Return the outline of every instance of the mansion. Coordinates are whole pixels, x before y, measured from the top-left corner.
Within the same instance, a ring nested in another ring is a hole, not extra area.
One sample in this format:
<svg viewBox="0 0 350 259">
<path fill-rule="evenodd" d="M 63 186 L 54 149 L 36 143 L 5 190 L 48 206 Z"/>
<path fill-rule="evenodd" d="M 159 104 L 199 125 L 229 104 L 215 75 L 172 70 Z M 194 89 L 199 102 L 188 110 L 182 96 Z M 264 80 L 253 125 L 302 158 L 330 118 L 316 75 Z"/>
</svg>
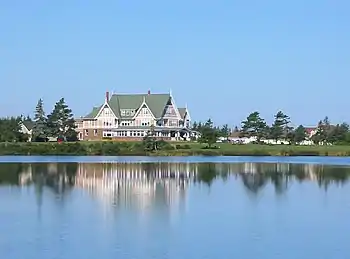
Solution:
<svg viewBox="0 0 350 259">
<path fill-rule="evenodd" d="M 78 133 L 79 140 L 100 140 L 104 138 L 118 140 L 141 140 L 152 130 L 155 137 L 167 140 L 190 140 L 194 133 L 190 130 L 191 124 L 191 118 L 187 107 L 183 108 L 178 108 L 171 93 L 163 94 L 153 94 L 149 91 L 145 94 L 113 94 L 110 96 L 109 92 L 106 92 L 104 103 L 98 107 L 94 107 L 89 114 L 76 120 L 76 124 Z"/>
</svg>

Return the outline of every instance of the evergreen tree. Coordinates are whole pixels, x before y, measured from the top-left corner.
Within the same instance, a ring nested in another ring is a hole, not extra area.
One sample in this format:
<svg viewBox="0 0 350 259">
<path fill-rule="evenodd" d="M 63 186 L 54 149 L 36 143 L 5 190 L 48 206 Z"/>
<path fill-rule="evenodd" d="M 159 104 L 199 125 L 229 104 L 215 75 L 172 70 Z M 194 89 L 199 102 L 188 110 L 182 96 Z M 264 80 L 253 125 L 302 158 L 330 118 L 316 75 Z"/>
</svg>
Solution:
<svg viewBox="0 0 350 259">
<path fill-rule="evenodd" d="M 328 142 L 332 143 L 333 144 L 338 143 L 342 143 L 346 142 L 347 134 L 349 131 L 349 126 L 347 123 L 343 123 L 341 124 L 337 124 L 337 125 L 330 128 L 330 132 L 328 135 Z"/>
<path fill-rule="evenodd" d="M 143 144 L 145 151 L 154 151 L 158 149 L 157 145 L 157 141 L 155 137 L 155 129 L 153 125 L 150 127 L 150 131 L 147 134 L 143 139 Z"/>
<path fill-rule="evenodd" d="M 200 130 L 201 136 L 199 140 L 200 143 L 206 143 L 208 146 L 208 148 L 211 148 L 214 143 L 216 143 L 216 142 L 218 138 L 218 133 L 217 129 L 213 126 L 213 121 L 212 123 L 211 119 L 207 119 L 209 120 L 201 127 L 201 132 Z"/>
<path fill-rule="evenodd" d="M 329 142 L 331 137 L 331 127 L 328 116 L 327 116 L 322 120 L 320 120 L 318 124 L 316 133 L 312 136 L 312 141 L 316 144 L 324 144 Z"/>
<path fill-rule="evenodd" d="M 230 130 L 228 126 L 228 124 L 225 124 L 220 130 L 220 135 L 225 138 L 227 139 L 228 138 L 230 134 Z"/>
<path fill-rule="evenodd" d="M 192 129 L 193 131 L 197 131 L 198 129 L 198 125 L 196 121 L 192 124 Z"/>
<path fill-rule="evenodd" d="M 48 133 L 47 124 L 47 119 L 45 115 L 43 104 L 43 100 L 41 99 L 39 99 L 35 110 L 34 121 L 34 123 L 32 131 L 32 140 L 35 141 L 46 141 L 47 137 L 47 131 Z"/>
<path fill-rule="evenodd" d="M 256 138 L 259 143 L 261 139 L 266 136 L 267 131 L 268 127 L 264 119 L 261 118 L 259 112 L 255 111 L 248 116 L 246 120 L 242 122 L 242 127 L 241 131 L 243 136 L 250 137 L 256 137 Z"/>
<path fill-rule="evenodd" d="M 271 127 L 270 130 L 269 134 L 271 139 L 273 139 L 277 141 L 283 139 L 281 138 L 286 138 L 287 135 L 290 131 L 290 127 L 287 125 L 290 123 L 290 119 L 289 116 L 285 115 L 282 111 L 278 111 L 276 115 L 274 116 L 275 118 L 274 122 Z"/>
<path fill-rule="evenodd" d="M 67 141 L 77 141 L 77 133 L 75 130 L 76 126 L 75 125 L 75 121 L 73 117 L 72 111 L 65 102 L 64 98 L 61 98 L 55 105 L 52 113 L 48 116 L 47 123 L 48 127 L 49 135 L 56 138 L 62 138 Z"/>
<path fill-rule="evenodd" d="M 20 115 L 19 117 L 15 117 L 5 118 L 0 119 L 0 142 L 23 142 L 27 141 L 29 136 L 21 131 L 21 125 L 23 120 L 22 119 Z"/>
<path fill-rule="evenodd" d="M 306 129 L 301 125 L 299 125 L 295 130 L 293 133 L 293 142 L 298 144 L 305 140 L 307 137 Z"/>
</svg>

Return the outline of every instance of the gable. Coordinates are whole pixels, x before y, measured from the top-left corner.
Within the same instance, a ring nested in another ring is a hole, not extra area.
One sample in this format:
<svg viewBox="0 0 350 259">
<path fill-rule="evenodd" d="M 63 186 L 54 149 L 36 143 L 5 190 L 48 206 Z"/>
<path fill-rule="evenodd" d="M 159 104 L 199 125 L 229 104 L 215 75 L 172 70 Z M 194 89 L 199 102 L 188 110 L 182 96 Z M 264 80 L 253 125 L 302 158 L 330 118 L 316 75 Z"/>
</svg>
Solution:
<svg viewBox="0 0 350 259">
<path fill-rule="evenodd" d="M 143 103 L 137 111 L 135 115 L 135 118 L 152 118 L 154 117 L 152 111 L 151 111 L 146 103 Z"/>
<path fill-rule="evenodd" d="M 181 113 L 180 115 L 179 111 L 173 101 L 170 97 L 166 104 L 163 111 L 162 116 L 163 117 L 173 117 L 171 118 L 181 117 Z"/>
<path fill-rule="evenodd" d="M 24 123 L 23 124 L 28 130 L 28 131 L 32 130 L 32 129 L 34 126 L 34 122 L 33 121 L 26 120 L 22 122 Z"/>
<path fill-rule="evenodd" d="M 109 106 L 107 103 L 104 105 L 103 105 L 98 113 L 95 117 L 111 118 L 115 118 L 116 117 L 113 111 Z"/>
</svg>

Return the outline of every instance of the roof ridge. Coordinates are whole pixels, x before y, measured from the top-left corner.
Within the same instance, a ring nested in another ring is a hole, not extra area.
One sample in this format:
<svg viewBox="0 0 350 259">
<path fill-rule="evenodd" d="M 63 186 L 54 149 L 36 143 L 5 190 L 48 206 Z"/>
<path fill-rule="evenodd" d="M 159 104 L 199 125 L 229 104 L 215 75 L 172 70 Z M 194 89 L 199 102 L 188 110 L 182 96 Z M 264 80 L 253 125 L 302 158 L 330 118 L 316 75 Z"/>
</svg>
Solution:
<svg viewBox="0 0 350 259">
<path fill-rule="evenodd" d="M 111 96 L 131 96 L 129 95 L 136 96 L 140 96 L 155 95 L 171 95 L 168 93 L 150 93 L 152 94 L 144 93 L 128 93 L 130 94 L 126 93 L 115 93 Z"/>
</svg>

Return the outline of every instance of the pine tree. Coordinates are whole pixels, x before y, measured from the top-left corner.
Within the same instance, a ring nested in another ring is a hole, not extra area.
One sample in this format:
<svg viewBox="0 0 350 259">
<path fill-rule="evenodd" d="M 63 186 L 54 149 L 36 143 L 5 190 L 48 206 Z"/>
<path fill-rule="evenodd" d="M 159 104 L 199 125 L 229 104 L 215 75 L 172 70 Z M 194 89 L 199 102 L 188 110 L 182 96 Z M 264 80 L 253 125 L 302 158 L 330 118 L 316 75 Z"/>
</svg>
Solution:
<svg viewBox="0 0 350 259">
<path fill-rule="evenodd" d="M 307 138 L 307 134 L 305 128 L 301 125 L 299 125 L 295 130 L 293 135 L 293 139 L 295 143 L 299 144 Z"/>
<path fill-rule="evenodd" d="M 43 104 L 43 100 L 41 99 L 39 99 L 35 110 L 34 121 L 33 129 L 32 130 L 32 140 L 35 141 L 46 141 L 47 137 L 47 121 L 44 110 Z"/>
<path fill-rule="evenodd" d="M 202 143 L 206 143 L 208 146 L 208 148 L 211 148 L 213 144 L 215 144 L 218 138 L 219 134 L 218 130 L 215 128 L 211 119 L 208 119 L 206 123 L 202 126 L 201 127 L 200 134 L 201 132 L 201 137 L 199 138 L 199 142 Z"/>
<path fill-rule="evenodd" d="M 312 141 L 316 144 L 325 144 L 329 142 L 331 137 L 331 125 L 328 116 L 327 116 L 322 120 L 320 120 L 318 124 L 317 131 L 312 137 Z"/>
<path fill-rule="evenodd" d="M 220 135 L 225 138 L 227 139 L 229 136 L 231 132 L 230 131 L 228 124 L 225 124 L 220 130 L 219 128 L 220 132 Z"/>
<path fill-rule="evenodd" d="M 250 114 L 249 115 L 246 120 L 242 122 L 242 126 L 241 133 L 242 131 L 242 136 L 251 137 L 256 137 L 258 143 L 261 139 L 266 136 L 266 132 L 268 127 L 265 121 L 265 120 L 260 117 L 260 113 L 256 111 Z"/>
<path fill-rule="evenodd" d="M 288 126 L 289 122 L 290 124 L 290 120 L 289 116 L 285 115 L 282 111 L 278 111 L 275 117 L 274 123 L 272 125 L 270 129 L 270 138 L 271 138 L 277 141 L 283 138 L 285 138 L 290 131 L 290 129 Z"/>
<path fill-rule="evenodd" d="M 75 121 L 73 117 L 72 111 L 65 102 L 64 98 L 61 98 L 55 105 L 53 111 L 48 117 L 47 123 L 49 130 L 49 135 L 56 138 L 61 138 L 67 141 L 77 141 L 77 133 L 75 130 L 76 126 L 75 125 Z"/>
</svg>

